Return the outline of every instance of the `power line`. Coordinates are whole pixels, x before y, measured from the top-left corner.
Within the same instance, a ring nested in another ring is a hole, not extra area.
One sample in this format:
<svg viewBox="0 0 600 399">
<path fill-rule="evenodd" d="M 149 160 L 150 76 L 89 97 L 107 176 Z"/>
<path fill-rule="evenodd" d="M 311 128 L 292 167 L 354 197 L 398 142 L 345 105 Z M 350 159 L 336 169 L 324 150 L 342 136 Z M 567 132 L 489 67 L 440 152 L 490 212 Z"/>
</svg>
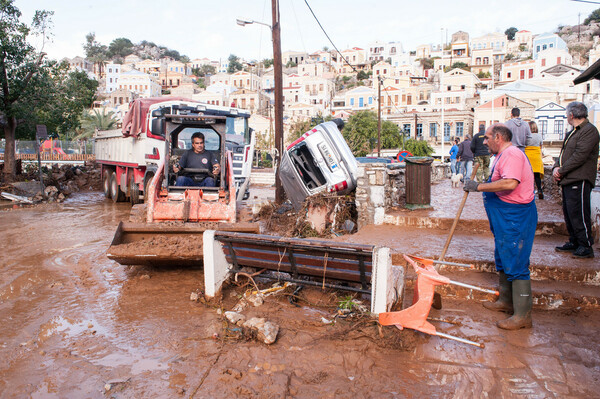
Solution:
<svg viewBox="0 0 600 399">
<path fill-rule="evenodd" d="M 570 0 L 574 2 L 579 2 L 593 4 L 600 4 L 600 2 L 596 1 L 582 0 Z"/>
<path fill-rule="evenodd" d="M 346 63 L 346 64 L 352 68 L 355 73 L 359 73 L 358 72 L 354 66 L 350 64 L 347 60 L 341 53 L 337 47 L 333 42 L 323 27 L 310 6 L 307 0 L 304 0 L 308 8 L 318 24 L 321 29 L 328 39 L 331 44 L 335 49 L 340 56 Z"/>
</svg>

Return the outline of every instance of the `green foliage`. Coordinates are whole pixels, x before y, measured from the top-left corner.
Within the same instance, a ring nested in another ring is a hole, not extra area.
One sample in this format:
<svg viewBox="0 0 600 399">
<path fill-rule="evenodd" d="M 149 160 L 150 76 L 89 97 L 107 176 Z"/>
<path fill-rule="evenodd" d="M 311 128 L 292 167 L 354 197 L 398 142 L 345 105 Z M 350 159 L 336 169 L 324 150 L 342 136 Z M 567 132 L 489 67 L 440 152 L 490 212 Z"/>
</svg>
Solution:
<svg viewBox="0 0 600 399">
<path fill-rule="evenodd" d="M 490 72 L 486 72 L 480 71 L 482 72 L 477 73 L 477 77 L 481 79 L 482 78 L 491 78 L 491 76 Z"/>
<path fill-rule="evenodd" d="M 462 62 L 455 62 L 451 65 L 450 69 L 456 69 L 454 68 L 462 69 L 468 71 L 470 71 L 470 67 L 466 63 Z"/>
<path fill-rule="evenodd" d="M 364 156 L 372 152 L 377 146 L 377 139 L 378 133 L 377 124 L 377 116 L 373 111 L 366 110 L 358 112 L 350 117 L 343 129 L 342 133 L 351 150 L 355 156 Z M 401 138 L 398 126 L 391 122 L 382 120 L 381 127 L 381 148 L 398 148 L 401 143 Z"/>
<path fill-rule="evenodd" d="M 287 62 L 286 67 L 288 68 L 292 68 L 297 66 L 298 65 L 294 62 L 290 60 L 290 61 Z"/>
<path fill-rule="evenodd" d="M 28 103 L 19 105 L 19 118 L 21 122 L 17 129 L 17 137 L 24 139 L 33 139 L 35 135 L 35 125 L 40 124 L 46 125 L 48 132 L 63 138 L 70 138 L 72 133 L 80 126 L 80 116 L 83 110 L 91 107 L 95 99 L 98 82 L 89 78 L 86 72 L 80 71 L 68 71 L 68 64 L 64 63 L 60 64 L 52 61 L 44 64 L 38 75 L 32 81 L 27 93 Z"/>
<path fill-rule="evenodd" d="M 351 76 L 343 76 L 342 79 L 343 83 L 345 84 L 349 82 L 352 78 Z"/>
<path fill-rule="evenodd" d="M 92 137 L 96 129 L 103 131 L 104 130 L 110 130 L 115 128 L 118 121 L 115 116 L 114 112 L 110 111 L 106 112 L 106 108 L 101 113 L 99 110 L 95 109 L 91 111 L 85 110 L 80 117 L 80 121 L 81 127 L 78 131 L 74 139 L 86 139 Z"/>
<path fill-rule="evenodd" d="M 301 120 L 294 123 L 290 127 L 290 131 L 288 137 L 289 143 L 293 142 L 305 133 L 311 129 L 315 126 L 324 122 L 331 121 L 333 118 L 330 114 L 325 117 L 320 113 L 315 117 L 314 117 L 309 120 Z"/>
<path fill-rule="evenodd" d="M 115 57 L 119 57 L 123 58 L 133 53 L 134 51 L 134 45 L 129 39 L 125 38 L 118 38 L 113 40 L 110 44 L 108 48 L 108 54 L 109 58 Z"/>
<path fill-rule="evenodd" d="M 227 72 L 230 74 L 234 73 L 243 69 L 243 67 L 238 56 L 231 54 L 228 58 L 228 67 Z"/>
<path fill-rule="evenodd" d="M 103 45 L 96 40 L 95 33 L 91 32 L 86 35 L 86 42 L 83 46 L 87 59 L 93 62 L 98 65 L 102 65 L 102 63 L 108 59 L 108 50 L 107 46 Z"/>
<path fill-rule="evenodd" d="M 273 60 L 272 58 L 268 59 L 264 59 L 262 62 L 264 68 L 268 68 L 272 66 L 274 61 Z"/>
<path fill-rule="evenodd" d="M 216 73 L 216 69 L 214 66 L 207 64 L 192 69 L 192 74 L 193 74 L 198 77 L 205 77 L 208 75 L 212 75 Z"/>
<path fill-rule="evenodd" d="M 595 10 L 584 20 L 584 24 L 586 25 L 588 25 L 593 21 L 600 21 L 600 8 L 599 8 Z"/>
<path fill-rule="evenodd" d="M 428 69 L 433 69 L 434 65 L 434 59 L 432 58 L 423 58 L 421 59 L 420 60 L 420 65 L 421 65 L 423 69 L 427 70 Z"/>
<path fill-rule="evenodd" d="M 415 156 L 430 156 L 434 153 L 434 149 L 425 140 L 409 139 L 404 142 L 404 149 L 408 151 Z"/>
<path fill-rule="evenodd" d="M 357 78 L 359 81 L 364 80 L 369 78 L 369 74 L 366 72 L 362 70 L 358 72 L 357 77 Z"/>
<path fill-rule="evenodd" d="M 347 295 L 349 296 L 342 297 L 339 302 L 338 304 L 338 308 L 341 309 L 345 309 L 352 310 L 352 309 L 355 305 L 354 298 L 352 295 Z"/>
<path fill-rule="evenodd" d="M 518 29 L 514 27 L 511 27 L 507 29 L 504 32 L 508 39 L 509 40 L 513 40 L 515 39 L 515 35 L 518 31 Z"/>
</svg>

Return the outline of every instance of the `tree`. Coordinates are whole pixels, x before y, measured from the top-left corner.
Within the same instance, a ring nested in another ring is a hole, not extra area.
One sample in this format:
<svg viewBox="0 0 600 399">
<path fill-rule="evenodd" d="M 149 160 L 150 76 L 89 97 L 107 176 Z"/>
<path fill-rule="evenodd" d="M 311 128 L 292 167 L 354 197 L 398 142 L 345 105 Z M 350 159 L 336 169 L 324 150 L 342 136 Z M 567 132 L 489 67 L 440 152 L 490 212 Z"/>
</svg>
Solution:
<svg viewBox="0 0 600 399">
<path fill-rule="evenodd" d="M 107 46 L 103 45 L 96 40 L 94 32 L 91 32 L 86 35 L 86 42 L 83 46 L 86 56 L 86 58 L 94 63 L 95 70 L 97 71 L 99 75 L 102 75 L 104 63 L 108 58 L 108 50 Z"/>
<path fill-rule="evenodd" d="M 269 59 L 265 59 L 262 61 L 264 68 L 268 68 L 272 66 L 273 64 L 273 59 L 271 58 Z"/>
<path fill-rule="evenodd" d="M 430 58 L 421 58 L 420 60 L 420 64 L 421 66 L 424 70 L 433 69 L 434 65 L 434 59 Z"/>
<path fill-rule="evenodd" d="M 101 114 L 99 110 L 95 109 L 91 111 L 85 110 L 80 116 L 80 121 L 81 129 L 78 130 L 78 134 L 73 138 L 78 139 L 87 139 L 92 137 L 96 129 L 101 130 L 110 130 L 116 127 L 117 121 L 114 112 L 110 111 L 106 112 L 104 108 Z"/>
<path fill-rule="evenodd" d="M 377 115 L 372 111 L 364 110 L 366 111 L 360 111 L 350 117 L 342 131 L 343 136 L 350 147 L 355 156 L 364 156 L 372 152 L 377 146 Z M 381 136 L 381 148 L 398 148 L 402 141 L 397 125 L 389 121 L 382 121 Z"/>
<path fill-rule="evenodd" d="M 14 4 L 14 0 L 0 0 L 0 81 L 1 85 L 0 104 L 1 124 L 4 130 L 5 146 L 4 178 L 8 181 L 12 181 L 16 175 L 15 152 L 15 132 L 20 120 L 20 109 L 30 103 L 33 95 L 37 94 L 34 85 L 39 82 L 40 71 L 44 70 L 43 60 L 45 53 L 36 50 L 28 40 L 31 36 L 42 36 L 44 40 L 48 38 L 47 31 L 51 22 L 52 12 L 37 10 L 30 25 L 20 22 L 21 12 Z"/>
<path fill-rule="evenodd" d="M 89 78 L 84 71 L 70 71 L 67 63 L 58 64 L 54 60 L 46 63 L 32 87 L 36 91 L 28 98 L 28 102 L 20 107 L 19 112 L 22 120 L 17 129 L 16 136 L 28 139 L 34 139 L 35 125 L 40 124 L 46 125 L 48 132 L 60 137 L 69 139 L 79 126 L 80 122 L 79 116 L 83 110 L 91 107 L 95 99 L 98 82 Z"/>
<path fill-rule="evenodd" d="M 469 65 L 463 62 L 456 62 L 451 65 L 450 69 L 454 69 L 456 68 L 465 70 L 469 71 L 470 70 Z"/>
<path fill-rule="evenodd" d="M 515 35 L 518 31 L 518 29 L 514 27 L 511 27 L 507 29 L 504 32 L 508 39 L 509 40 L 513 40 L 515 39 Z"/>
<path fill-rule="evenodd" d="M 134 45 L 129 39 L 125 38 L 118 38 L 113 40 L 110 44 L 108 48 L 108 54 L 109 58 L 118 57 L 123 58 L 133 53 L 134 51 Z"/>
<path fill-rule="evenodd" d="M 600 21 L 600 8 L 599 8 L 595 10 L 584 20 L 584 24 L 587 25 L 594 21 Z"/>
<path fill-rule="evenodd" d="M 239 57 L 238 57 L 233 54 L 231 54 L 228 59 L 228 66 L 227 73 L 232 74 L 243 69 L 243 67 L 240 61 Z"/>
<path fill-rule="evenodd" d="M 360 80 L 364 80 L 369 78 L 369 74 L 363 70 L 362 70 L 357 73 L 357 78 L 360 82 Z"/>
<path fill-rule="evenodd" d="M 297 65 L 293 60 L 292 62 L 291 60 L 287 62 L 286 67 L 287 68 L 292 68 L 297 66 Z"/>
</svg>

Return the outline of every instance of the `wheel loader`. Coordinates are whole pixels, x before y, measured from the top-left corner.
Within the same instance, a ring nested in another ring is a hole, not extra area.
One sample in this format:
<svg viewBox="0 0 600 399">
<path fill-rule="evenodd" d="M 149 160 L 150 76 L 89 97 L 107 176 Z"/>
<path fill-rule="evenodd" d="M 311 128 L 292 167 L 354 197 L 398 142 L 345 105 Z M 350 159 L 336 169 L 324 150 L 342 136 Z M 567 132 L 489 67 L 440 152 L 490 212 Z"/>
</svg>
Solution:
<svg viewBox="0 0 600 399">
<path fill-rule="evenodd" d="M 208 229 L 259 233 L 258 223 L 236 223 L 236 192 L 231 151 L 226 149 L 226 117 L 212 113 L 205 114 L 201 105 L 171 105 L 152 109 L 143 123 L 148 123 L 153 135 L 164 139 L 164 156 L 151 180 L 147 183 L 144 205 L 136 205 L 132 211 L 142 211 L 136 222 L 120 222 L 107 254 L 109 258 L 123 265 L 192 265 L 202 261 L 202 233 Z M 173 171 L 184 151 L 191 151 L 191 135 L 199 131 L 205 136 L 205 149 L 218 156 L 222 172 L 213 176 L 213 170 L 176 168 L 178 172 Z M 216 187 L 179 186 L 175 184 L 178 175 L 185 175 L 198 182 L 210 175 L 217 182 Z"/>
</svg>

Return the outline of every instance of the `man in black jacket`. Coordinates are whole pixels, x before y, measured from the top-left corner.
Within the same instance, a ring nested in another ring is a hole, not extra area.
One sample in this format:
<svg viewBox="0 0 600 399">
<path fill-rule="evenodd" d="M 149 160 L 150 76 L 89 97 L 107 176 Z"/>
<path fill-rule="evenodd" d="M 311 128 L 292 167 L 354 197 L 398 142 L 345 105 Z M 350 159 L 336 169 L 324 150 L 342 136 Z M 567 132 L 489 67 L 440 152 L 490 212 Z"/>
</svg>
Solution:
<svg viewBox="0 0 600 399">
<path fill-rule="evenodd" d="M 457 157 L 460 161 L 461 166 L 460 169 L 463 175 L 463 179 L 465 182 L 469 180 L 471 176 L 473 164 L 473 154 L 471 150 L 471 140 L 469 135 L 467 134 L 462 142 L 459 144 L 458 149 Z"/>
<path fill-rule="evenodd" d="M 592 247 L 593 241 L 591 219 L 590 194 L 596 180 L 599 145 L 600 138 L 597 128 L 589 122 L 587 118 L 588 114 L 586 106 L 580 102 L 572 102 L 567 107 L 567 121 L 574 129 L 565 136 L 559 158 L 553 168 L 553 178 L 561 186 L 564 218 L 569 235 L 569 242 L 560 247 L 556 247 L 556 251 L 563 252 L 573 252 L 573 257 L 580 258 L 594 258 L 594 253 Z"/>
<path fill-rule="evenodd" d="M 488 147 L 483 143 L 484 139 L 485 131 L 485 126 L 480 124 L 479 128 L 479 132 L 475 134 L 471 142 L 470 148 L 473 154 L 474 158 L 474 164 L 479 163 L 480 167 L 477 169 L 476 176 L 476 180 L 480 183 L 486 182 L 489 176 L 489 171 L 490 157 Z"/>
</svg>

